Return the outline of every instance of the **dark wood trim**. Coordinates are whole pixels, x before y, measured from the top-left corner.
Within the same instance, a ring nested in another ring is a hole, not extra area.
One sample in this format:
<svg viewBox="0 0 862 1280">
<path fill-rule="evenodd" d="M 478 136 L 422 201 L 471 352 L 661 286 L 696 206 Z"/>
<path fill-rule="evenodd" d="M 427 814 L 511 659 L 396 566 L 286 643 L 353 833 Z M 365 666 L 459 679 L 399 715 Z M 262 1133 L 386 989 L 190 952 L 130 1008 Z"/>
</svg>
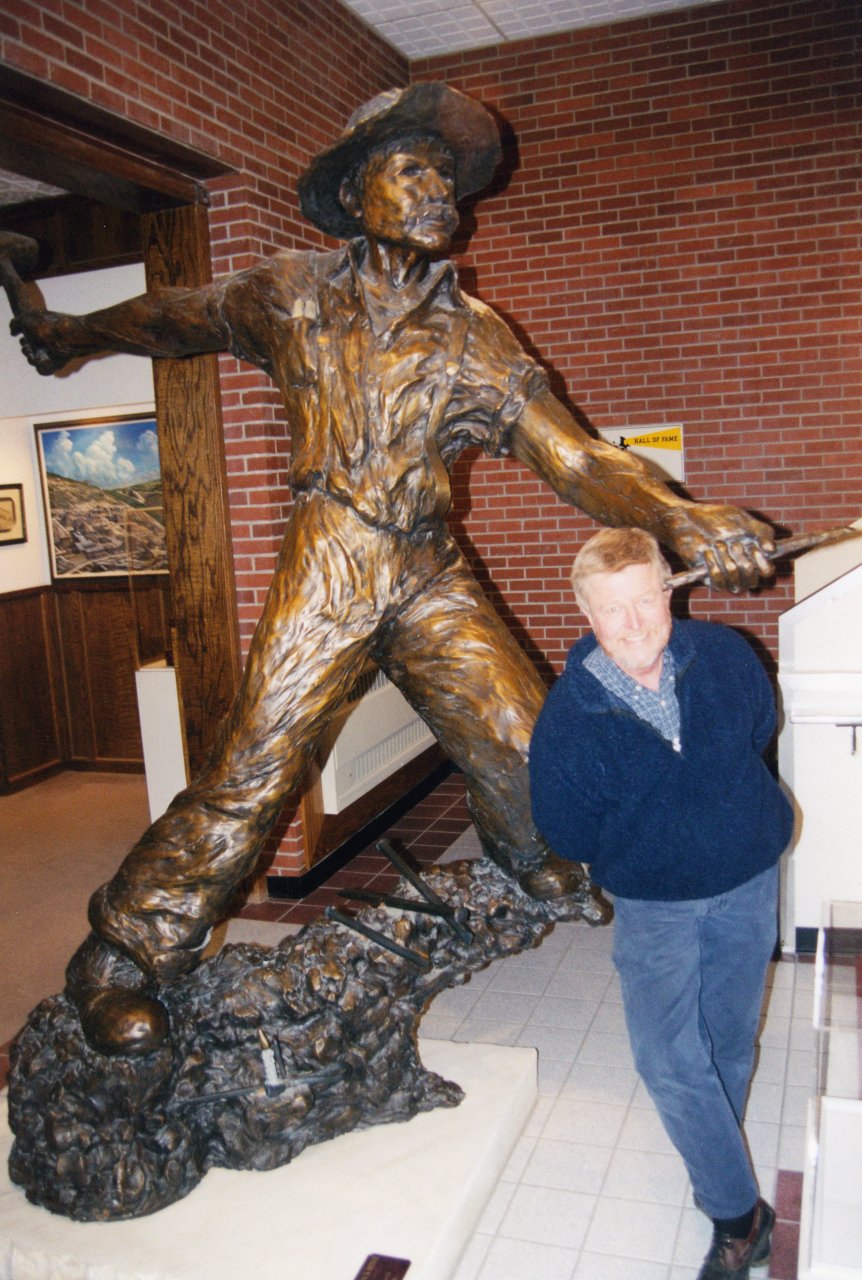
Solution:
<svg viewBox="0 0 862 1280">
<path fill-rule="evenodd" d="M 174 655 L 186 730 L 189 765 L 193 776 L 203 762 L 238 687 L 241 666 L 234 568 L 230 533 L 225 456 L 217 357 L 208 355 L 186 360 L 155 360 L 153 364 L 169 564 L 173 598 Z M 186 206 L 143 216 L 142 224 L 148 287 L 199 286 L 212 279 L 206 213 L 200 206 Z"/>
<path fill-rule="evenodd" d="M 167 576 L 141 576 L 130 594 L 128 582 L 115 578 L 84 584 L 70 582 L 0 594 L 0 631 L 6 642 L 0 649 L 0 793 L 34 784 L 62 767 L 101 771 L 143 772 L 143 761 L 134 673 L 143 657 L 163 655 L 168 639 L 166 616 Z"/>
<path fill-rule="evenodd" d="M 65 741 L 62 711 L 56 696 L 55 677 L 56 638 L 50 588 L 40 587 L 0 595 L 0 632 L 3 636 L 3 648 L 0 659 L 0 792 L 21 789 L 57 771 L 63 763 Z"/>
<path fill-rule="evenodd" d="M 0 206 L 0 228 L 29 236 L 37 241 L 40 253 L 34 276 L 40 281 L 53 277 L 142 262 L 140 214 L 76 195 L 54 195 L 16 205 Z"/>
<path fill-rule="evenodd" d="M 56 762 L 35 767 L 6 781 L 0 778 L 0 796 L 13 794 L 30 788 L 74 767 L 65 762 Z"/>
<path fill-rule="evenodd" d="M 168 575 L 160 573 L 142 573 L 134 575 L 130 580 L 125 574 L 109 574 L 99 577 L 73 577 L 54 579 L 51 584 L 51 590 L 58 594 L 68 593 L 78 595 L 90 593 L 112 592 L 125 585 L 132 584 L 130 590 L 159 584 Z"/>
<path fill-rule="evenodd" d="M 80 760 L 71 760 L 66 767 L 69 771 L 82 772 L 92 772 L 121 773 L 139 775 L 145 775 L 145 765 L 143 760 L 129 760 L 122 758 L 115 758 L 104 754 L 94 761 Z"/>
<path fill-rule="evenodd" d="M 99 201 L 140 212 L 187 203 L 209 203 L 204 181 L 235 171 L 229 165 L 106 110 L 82 98 L 5 65 L 0 65 L 0 165 L 24 175 Z"/>
<path fill-rule="evenodd" d="M 22 588 L 7 592 L 0 593 L 0 603 L 25 599 L 41 595 L 51 589 L 46 585 L 41 585 L 27 588 Z"/>
<path fill-rule="evenodd" d="M 52 701 L 55 716 L 58 724 L 61 756 L 64 762 L 70 763 L 73 756 L 73 738 L 71 726 L 71 711 L 61 626 L 61 605 L 59 596 L 53 588 L 46 588 L 46 606 L 50 611 L 50 620 L 46 628 L 48 664 L 51 675 Z"/>
</svg>

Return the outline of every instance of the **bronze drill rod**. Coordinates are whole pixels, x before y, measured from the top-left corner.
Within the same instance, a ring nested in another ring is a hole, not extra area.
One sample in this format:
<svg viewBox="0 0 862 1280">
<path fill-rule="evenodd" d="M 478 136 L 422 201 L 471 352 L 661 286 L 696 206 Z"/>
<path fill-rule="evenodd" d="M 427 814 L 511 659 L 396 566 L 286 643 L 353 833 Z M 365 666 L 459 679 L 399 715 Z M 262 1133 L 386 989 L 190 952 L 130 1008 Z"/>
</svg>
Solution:
<svg viewBox="0 0 862 1280">
<path fill-rule="evenodd" d="M 851 526 L 838 526 L 831 529 L 812 533 L 792 536 L 779 542 L 774 552 L 770 553 L 767 558 L 772 561 L 818 546 L 834 543 L 862 534 L 862 529 Z M 671 589 L 705 581 L 708 576 L 708 570 L 704 565 L 675 574 L 666 580 L 665 585 Z"/>
</svg>

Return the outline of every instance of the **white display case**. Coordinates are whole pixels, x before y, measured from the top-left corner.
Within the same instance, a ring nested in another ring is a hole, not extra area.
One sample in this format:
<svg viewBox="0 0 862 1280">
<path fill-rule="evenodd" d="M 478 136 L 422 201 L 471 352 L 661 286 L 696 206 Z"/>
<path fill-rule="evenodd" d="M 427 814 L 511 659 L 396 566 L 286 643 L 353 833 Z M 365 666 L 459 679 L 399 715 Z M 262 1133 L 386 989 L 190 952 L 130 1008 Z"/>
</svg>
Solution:
<svg viewBox="0 0 862 1280">
<path fill-rule="evenodd" d="M 778 746 L 780 775 L 794 802 L 797 816 L 793 842 L 782 866 L 782 944 L 789 950 L 812 953 L 824 904 L 834 900 L 862 900 L 862 665 L 862 568 L 861 564 L 818 589 L 779 618 L 779 680 L 783 714 Z"/>
<path fill-rule="evenodd" d="M 799 1253 L 799 1280 L 858 1280 L 862 1275 L 862 902 L 835 901 L 827 904 L 824 924 L 819 928 L 815 978 L 814 1021 L 817 1043 L 815 1093 L 809 1103 Z"/>
</svg>

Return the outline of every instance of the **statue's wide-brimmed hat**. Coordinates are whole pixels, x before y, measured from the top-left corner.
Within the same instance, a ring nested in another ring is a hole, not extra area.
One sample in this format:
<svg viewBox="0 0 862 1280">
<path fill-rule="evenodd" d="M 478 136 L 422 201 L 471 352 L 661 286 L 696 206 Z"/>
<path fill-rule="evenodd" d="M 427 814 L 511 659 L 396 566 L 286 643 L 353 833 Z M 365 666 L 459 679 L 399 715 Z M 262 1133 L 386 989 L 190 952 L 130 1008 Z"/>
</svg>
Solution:
<svg viewBox="0 0 862 1280">
<path fill-rule="evenodd" d="M 331 146 L 318 155 L 299 180 L 298 190 L 302 214 L 317 227 L 336 238 L 349 239 L 362 231 L 355 218 L 345 210 L 338 198 L 343 178 L 379 146 L 417 131 L 441 138 L 454 158 L 456 200 L 487 186 L 501 158 L 500 135 L 494 118 L 479 102 L 440 82 L 420 82 L 402 89 L 387 90 L 354 112 L 342 136 Z"/>
</svg>

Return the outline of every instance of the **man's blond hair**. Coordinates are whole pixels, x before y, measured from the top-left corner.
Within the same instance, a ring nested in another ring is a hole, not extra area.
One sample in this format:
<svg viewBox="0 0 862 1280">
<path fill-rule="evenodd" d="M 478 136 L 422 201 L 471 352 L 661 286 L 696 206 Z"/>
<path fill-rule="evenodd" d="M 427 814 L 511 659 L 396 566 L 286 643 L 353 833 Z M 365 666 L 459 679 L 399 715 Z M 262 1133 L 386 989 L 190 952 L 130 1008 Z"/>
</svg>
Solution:
<svg viewBox="0 0 862 1280">
<path fill-rule="evenodd" d="M 571 571 L 571 582 L 579 608 L 585 609 L 585 583 L 591 576 L 601 573 L 614 573 L 634 564 L 656 565 L 662 581 L 671 575 L 671 569 L 663 555 L 656 539 L 649 533 L 639 528 L 620 527 L 602 529 L 587 541 L 576 556 Z"/>
</svg>

